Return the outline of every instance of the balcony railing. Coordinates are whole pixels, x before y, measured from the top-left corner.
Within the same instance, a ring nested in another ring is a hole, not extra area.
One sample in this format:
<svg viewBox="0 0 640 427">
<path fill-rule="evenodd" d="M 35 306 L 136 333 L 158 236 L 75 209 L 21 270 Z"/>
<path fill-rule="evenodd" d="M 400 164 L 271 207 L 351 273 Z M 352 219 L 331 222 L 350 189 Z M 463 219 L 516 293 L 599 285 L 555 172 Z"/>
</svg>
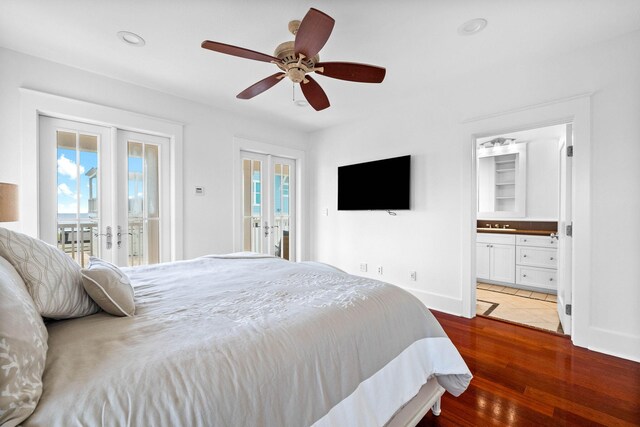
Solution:
<svg viewBox="0 0 640 427">
<path fill-rule="evenodd" d="M 99 227 L 97 221 L 93 220 L 85 220 L 79 222 L 59 221 L 57 227 L 57 238 L 58 248 L 70 256 L 79 264 L 83 267 L 88 265 L 90 256 L 100 256 L 99 246 L 100 238 L 105 236 L 98 236 L 99 232 Z M 131 266 L 140 265 L 145 262 L 144 255 L 144 225 L 143 220 L 129 221 L 127 234 L 122 236 L 122 238 L 128 238 L 128 264 Z M 112 244 L 117 244 L 117 236 L 114 231 L 112 238 Z"/>
</svg>

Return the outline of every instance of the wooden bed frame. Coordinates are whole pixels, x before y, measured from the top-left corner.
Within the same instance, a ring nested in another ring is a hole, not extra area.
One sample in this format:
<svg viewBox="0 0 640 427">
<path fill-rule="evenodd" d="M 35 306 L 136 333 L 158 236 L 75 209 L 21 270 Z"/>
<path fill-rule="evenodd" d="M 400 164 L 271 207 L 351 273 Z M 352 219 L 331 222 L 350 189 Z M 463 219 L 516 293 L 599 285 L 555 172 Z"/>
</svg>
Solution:
<svg viewBox="0 0 640 427">
<path fill-rule="evenodd" d="M 434 377 L 421 387 L 418 393 L 393 416 L 386 425 L 386 427 L 415 427 L 428 412 L 430 409 L 436 417 L 441 413 L 441 397 L 446 390 L 438 383 L 436 378 Z"/>
</svg>

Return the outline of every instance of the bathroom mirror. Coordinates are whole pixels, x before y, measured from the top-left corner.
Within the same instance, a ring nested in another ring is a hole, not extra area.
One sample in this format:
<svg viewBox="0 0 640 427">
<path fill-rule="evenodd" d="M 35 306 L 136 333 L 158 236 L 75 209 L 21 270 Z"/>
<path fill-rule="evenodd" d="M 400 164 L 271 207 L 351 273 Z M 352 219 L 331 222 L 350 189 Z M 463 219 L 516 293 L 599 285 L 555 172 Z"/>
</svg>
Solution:
<svg viewBox="0 0 640 427">
<path fill-rule="evenodd" d="M 484 219 L 525 217 L 526 185 L 526 143 L 512 144 L 490 146 L 480 144 L 477 150 L 477 205 L 478 218 Z"/>
</svg>

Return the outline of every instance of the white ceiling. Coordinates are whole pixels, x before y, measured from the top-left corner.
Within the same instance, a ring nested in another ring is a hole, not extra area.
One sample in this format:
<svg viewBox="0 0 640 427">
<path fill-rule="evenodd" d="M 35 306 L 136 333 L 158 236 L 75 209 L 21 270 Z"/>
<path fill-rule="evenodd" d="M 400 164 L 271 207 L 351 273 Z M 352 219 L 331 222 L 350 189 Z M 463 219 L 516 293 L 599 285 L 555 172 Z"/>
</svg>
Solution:
<svg viewBox="0 0 640 427">
<path fill-rule="evenodd" d="M 640 29 L 640 0 L 634 0 L 353 0 L 319 0 L 313 3 L 299 0 L 123 0 L 101 1 L 73 0 L 1 0 L 0 5 L 0 46 L 94 72 L 241 114 L 261 117 L 302 130 L 311 131 L 350 121 L 425 90 L 431 85 L 455 84 L 465 74 L 502 64 L 558 55 Z M 292 105 L 292 85 L 287 80 L 251 100 L 236 100 L 235 95 L 257 81 L 277 71 L 275 65 L 223 55 L 202 49 L 199 44 L 206 39 L 227 43 L 271 54 L 278 44 L 292 38 L 287 29 L 288 20 L 302 18 L 310 6 L 320 9 L 334 18 L 336 22 L 332 35 L 320 54 L 321 60 L 363 62 L 387 67 L 387 77 L 381 85 L 356 84 L 318 76 L 317 80 L 329 96 L 332 106 L 321 112 Z M 487 19 L 489 24 L 483 32 L 474 36 L 458 36 L 457 29 L 462 23 L 477 16 Z M 143 48 L 128 47 L 115 36 L 119 30 L 133 31 L 144 37 L 147 43 Z"/>
</svg>

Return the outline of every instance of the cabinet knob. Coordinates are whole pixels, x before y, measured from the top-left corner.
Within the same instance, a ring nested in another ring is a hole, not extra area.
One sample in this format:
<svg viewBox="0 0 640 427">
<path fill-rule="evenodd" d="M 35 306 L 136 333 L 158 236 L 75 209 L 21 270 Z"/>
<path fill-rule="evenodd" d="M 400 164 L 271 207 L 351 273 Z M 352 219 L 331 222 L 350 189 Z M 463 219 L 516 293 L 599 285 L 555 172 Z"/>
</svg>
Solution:
<svg viewBox="0 0 640 427">
<path fill-rule="evenodd" d="M 523 257 L 526 258 L 527 256 L 528 255 L 524 254 Z"/>
<path fill-rule="evenodd" d="M 523 277 L 527 277 L 527 275 L 525 274 L 523 274 Z"/>
<path fill-rule="evenodd" d="M 550 278 L 549 281 L 553 281 L 553 278 Z"/>
<path fill-rule="evenodd" d="M 550 260 L 554 260 L 554 258 L 552 257 L 550 257 Z"/>
<path fill-rule="evenodd" d="M 523 242 L 527 242 L 527 239 L 523 239 Z"/>
</svg>

